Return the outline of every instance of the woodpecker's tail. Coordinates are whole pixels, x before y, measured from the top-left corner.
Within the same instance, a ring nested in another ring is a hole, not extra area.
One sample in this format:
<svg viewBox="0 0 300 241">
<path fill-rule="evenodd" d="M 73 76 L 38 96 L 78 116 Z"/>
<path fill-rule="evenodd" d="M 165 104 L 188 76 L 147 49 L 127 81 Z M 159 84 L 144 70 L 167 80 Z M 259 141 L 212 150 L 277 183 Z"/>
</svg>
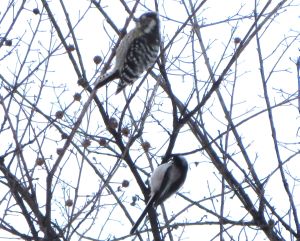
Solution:
<svg viewBox="0 0 300 241">
<path fill-rule="evenodd" d="M 119 81 L 117 89 L 115 94 L 117 95 L 118 94 L 128 85 L 124 82 L 123 81 Z"/>
<path fill-rule="evenodd" d="M 98 77 L 95 82 L 94 88 L 98 89 L 102 87 L 111 81 L 115 79 L 119 78 L 119 73 L 116 69 L 116 71 L 111 72 Z"/>
</svg>

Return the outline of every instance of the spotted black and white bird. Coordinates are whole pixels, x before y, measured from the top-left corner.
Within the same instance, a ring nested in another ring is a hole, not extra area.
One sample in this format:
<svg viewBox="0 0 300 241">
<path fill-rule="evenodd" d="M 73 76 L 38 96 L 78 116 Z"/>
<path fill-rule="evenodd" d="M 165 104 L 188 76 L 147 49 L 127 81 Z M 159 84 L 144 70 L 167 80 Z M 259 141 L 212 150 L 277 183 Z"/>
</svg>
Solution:
<svg viewBox="0 0 300 241">
<path fill-rule="evenodd" d="M 164 202 L 168 198 L 177 191 L 178 191 L 185 181 L 187 174 L 188 166 L 187 162 L 183 156 L 174 155 L 172 161 L 163 164 L 157 167 L 154 171 L 151 177 L 151 181 L 150 185 L 151 191 L 150 198 L 144 210 L 132 228 L 130 232 L 132 234 L 135 232 L 142 220 L 143 220 L 149 209 L 152 206 L 156 207 Z"/>
<path fill-rule="evenodd" d="M 106 84 L 110 81 L 119 78 L 120 80 L 117 89 L 116 94 L 135 81 L 141 76 L 143 72 L 150 68 L 154 63 L 158 55 L 160 43 L 160 24 L 158 14 L 155 12 L 147 12 L 138 18 L 135 28 L 125 35 L 116 51 L 116 59 L 114 68 L 111 72 L 102 76 L 96 81 L 95 88 L 99 88 Z"/>
</svg>

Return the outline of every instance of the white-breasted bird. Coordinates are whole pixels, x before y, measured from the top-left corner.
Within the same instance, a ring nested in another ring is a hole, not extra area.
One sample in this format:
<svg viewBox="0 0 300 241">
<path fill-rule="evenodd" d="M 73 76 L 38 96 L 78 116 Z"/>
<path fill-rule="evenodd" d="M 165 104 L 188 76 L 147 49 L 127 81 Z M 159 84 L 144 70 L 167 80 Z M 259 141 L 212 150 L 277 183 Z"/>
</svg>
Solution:
<svg viewBox="0 0 300 241">
<path fill-rule="evenodd" d="M 185 181 L 187 174 L 188 166 L 187 162 L 184 157 L 178 155 L 174 155 L 171 162 L 166 163 L 162 164 L 155 169 L 151 177 L 150 184 L 151 191 L 150 198 L 144 210 L 136 222 L 131 229 L 130 234 L 134 233 L 143 219 L 147 213 L 150 207 L 156 207 L 161 204 L 181 187 Z"/>
</svg>

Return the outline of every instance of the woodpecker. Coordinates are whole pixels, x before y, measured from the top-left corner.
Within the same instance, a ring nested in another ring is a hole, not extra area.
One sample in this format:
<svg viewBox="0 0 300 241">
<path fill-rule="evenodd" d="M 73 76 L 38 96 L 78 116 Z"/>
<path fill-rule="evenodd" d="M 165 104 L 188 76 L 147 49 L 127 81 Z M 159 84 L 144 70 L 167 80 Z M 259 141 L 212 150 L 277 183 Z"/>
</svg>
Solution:
<svg viewBox="0 0 300 241">
<path fill-rule="evenodd" d="M 126 86 L 131 84 L 135 81 L 147 70 L 153 65 L 158 55 L 161 40 L 160 35 L 160 23 L 158 15 L 156 12 L 147 12 L 140 16 L 137 21 L 135 28 L 125 35 L 116 51 L 116 58 L 115 65 L 112 71 L 98 78 L 95 85 L 95 88 L 100 88 L 112 80 L 120 78 L 116 93 L 117 94 L 122 91 Z"/>
</svg>

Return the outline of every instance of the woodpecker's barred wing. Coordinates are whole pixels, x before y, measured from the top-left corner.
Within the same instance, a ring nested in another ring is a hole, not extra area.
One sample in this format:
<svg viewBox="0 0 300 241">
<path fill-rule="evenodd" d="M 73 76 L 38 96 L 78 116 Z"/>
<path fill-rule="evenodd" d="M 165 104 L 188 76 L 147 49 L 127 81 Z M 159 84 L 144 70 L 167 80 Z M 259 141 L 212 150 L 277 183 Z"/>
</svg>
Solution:
<svg viewBox="0 0 300 241">
<path fill-rule="evenodd" d="M 159 50 L 159 46 L 153 46 L 148 43 L 147 36 L 141 36 L 136 38 L 132 41 L 128 47 L 127 53 L 122 67 L 120 69 L 120 79 L 116 93 L 118 93 L 128 85 L 129 85 L 136 81 L 143 73 L 145 71 L 153 65 L 156 59 Z"/>
</svg>

